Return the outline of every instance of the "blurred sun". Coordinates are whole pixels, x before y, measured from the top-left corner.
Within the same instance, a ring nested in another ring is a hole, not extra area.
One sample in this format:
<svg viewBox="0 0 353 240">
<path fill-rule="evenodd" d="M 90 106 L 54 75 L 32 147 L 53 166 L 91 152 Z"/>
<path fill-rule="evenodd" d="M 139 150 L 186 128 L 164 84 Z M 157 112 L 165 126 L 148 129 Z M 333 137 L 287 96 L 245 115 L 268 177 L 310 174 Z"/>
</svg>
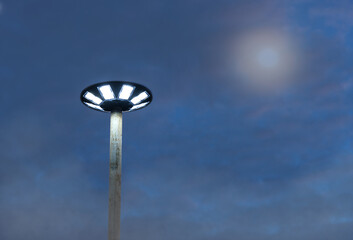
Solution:
<svg viewBox="0 0 353 240">
<path fill-rule="evenodd" d="M 253 89 L 262 91 L 273 90 L 277 90 L 287 85 L 293 79 L 292 74 L 296 66 L 297 56 L 297 52 L 291 38 L 285 34 L 274 30 L 261 30 L 240 35 L 232 39 L 231 47 L 231 51 L 228 52 L 228 70 L 234 77 L 237 83 L 241 83 L 244 86 Z"/>
<path fill-rule="evenodd" d="M 260 66 L 265 68 L 268 69 L 272 69 L 278 66 L 279 60 L 279 53 L 274 49 L 270 47 L 267 47 L 260 50 L 257 55 L 257 61 Z"/>
</svg>

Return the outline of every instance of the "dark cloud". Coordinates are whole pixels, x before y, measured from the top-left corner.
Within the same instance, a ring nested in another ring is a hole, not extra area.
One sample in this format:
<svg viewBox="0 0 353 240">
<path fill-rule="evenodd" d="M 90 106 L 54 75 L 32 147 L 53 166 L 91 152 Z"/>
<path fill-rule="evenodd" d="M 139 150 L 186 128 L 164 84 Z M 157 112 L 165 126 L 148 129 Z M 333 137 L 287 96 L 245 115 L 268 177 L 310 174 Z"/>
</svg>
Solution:
<svg viewBox="0 0 353 240">
<path fill-rule="evenodd" d="M 154 101 L 147 109 L 124 115 L 122 231 L 122 239 L 204 239 L 208 240 L 255 239 L 351 239 L 353 214 L 351 143 L 352 135 L 352 78 L 350 36 L 349 2 L 329 3 L 318 1 L 138 1 L 93 1 L 27 1 L 2 1 L 0 13 L 0 77 L 1 81 L 0 96 L 2 102 L 0 148 L 0 239 L 88 239 L 107 238 L 109 116 L 89 110 L 79 102 L 79 93 L 84 87 L 97 81 L 120 79 L 143 83 L 154 92 Z M 281 77 L 289 84 L 277 89 L 254 90 L 239 83 L 248 78 L 229 68 L 229 57 L 241 38 L 260 31 L 271 31 L 290 39 L 300 63 L 290 74 Z"/>
</svg>

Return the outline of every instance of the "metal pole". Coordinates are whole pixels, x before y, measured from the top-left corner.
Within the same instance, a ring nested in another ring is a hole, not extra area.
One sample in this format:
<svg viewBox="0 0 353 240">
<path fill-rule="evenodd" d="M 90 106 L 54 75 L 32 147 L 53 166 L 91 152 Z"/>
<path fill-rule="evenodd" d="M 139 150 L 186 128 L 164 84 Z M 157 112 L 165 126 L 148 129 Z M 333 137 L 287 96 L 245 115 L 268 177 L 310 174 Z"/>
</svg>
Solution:
<svg viewBox="0 0 353 240">
<path fill-rule="evenodd" d="M 117 111 L 111 112 L 110 127 L 110 153 L 109 176 L 109 203 L 108 226 L 108 240 L 120 240 L 120 222 L 121 200 L 121 174 L 122 152 L 122 113 Z"/>
</svg>

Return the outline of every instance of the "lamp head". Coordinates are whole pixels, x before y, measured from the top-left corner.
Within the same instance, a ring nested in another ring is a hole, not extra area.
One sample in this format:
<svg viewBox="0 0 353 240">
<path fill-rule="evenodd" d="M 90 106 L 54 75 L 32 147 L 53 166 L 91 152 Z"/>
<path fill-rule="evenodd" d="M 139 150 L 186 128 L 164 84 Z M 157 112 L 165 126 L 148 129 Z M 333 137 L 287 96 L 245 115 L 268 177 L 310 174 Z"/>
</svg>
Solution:
<svg viewBox="0 0 353 240">
<path fill-rule="evenodd" d="M 80 96 L 82 103 L 91 108 L 98 111 L 107 112 L 117 111 L 124 112 L 129 112 L 137 110 L 149 105 L 152 100 L 152 94 L 150 90 L 144 86 L 140 84 L 130 82 L 120 81 L 109 81 L 91 85 L 86 88 L 82 91 Z"/>
</svg>

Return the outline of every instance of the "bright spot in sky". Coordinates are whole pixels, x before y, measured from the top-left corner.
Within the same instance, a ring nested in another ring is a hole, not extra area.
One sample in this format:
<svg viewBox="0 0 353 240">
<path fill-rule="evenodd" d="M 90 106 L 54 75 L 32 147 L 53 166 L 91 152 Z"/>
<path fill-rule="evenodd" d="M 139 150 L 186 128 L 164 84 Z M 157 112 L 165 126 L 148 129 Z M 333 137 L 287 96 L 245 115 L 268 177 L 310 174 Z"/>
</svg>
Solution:
<svg viewBox="0 0 353 240">
<path fill-rule="evenodd" d="M 294 74 L 297 68 L 298 58 L 297 53 L 298 53 L 296 44 L 294 44 L 293 38 L 284 32 L 279 30 L 260 29 L 255 31 L 239 34 L 232 39 L 230 39 L 230 48 L 227 52 L 228 58 L 228 62 L 226 65 L 231 75 L 231 79 L 240 86 L 257 91 L 264 92 L 276 92 L 286 87 L 295 80 Z"/>
<path fill-rule="evenodd" d="M 271 48 L 263 48 L 265 49 L 261 49 L 257 55 L 257 60 L 260 66 L 267 68 L 273 68 L 277 66 L 279 62 L 279 55 L 277 51 Z"/>
</svg>

